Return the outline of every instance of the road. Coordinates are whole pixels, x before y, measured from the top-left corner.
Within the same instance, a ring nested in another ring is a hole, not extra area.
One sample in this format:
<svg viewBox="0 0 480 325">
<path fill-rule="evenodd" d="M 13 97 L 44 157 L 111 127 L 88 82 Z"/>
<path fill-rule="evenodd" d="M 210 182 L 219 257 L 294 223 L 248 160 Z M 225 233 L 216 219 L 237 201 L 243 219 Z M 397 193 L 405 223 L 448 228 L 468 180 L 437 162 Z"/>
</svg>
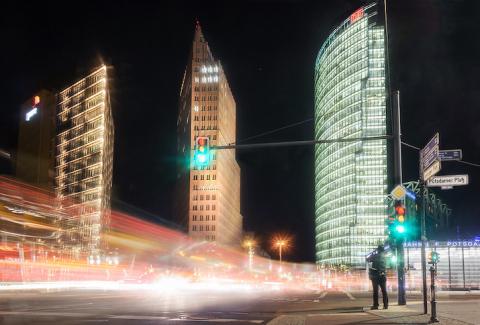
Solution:
<svg viewBox="0 0 480 325">
<path fill-rule="evenodd" d="M 213 323 L 246 324 L 322 324 L 388 324 L 382 317 L 364 312 L 363 308 L 371 303 L 370 294 L 365 292 L 327 291 L 320 291 L 304 293 L 298 292 L 261 292 L 235 291 L 171 292 L 127 290 L 74 290 L 65 291 L 4 291 L 0 292 L 0 324 L 104 324 L 209 324 Z M 471 302 L 473 298 L 464 295 L 448 296 L 449 301 L 457 301 L 465 307 L 464 302 Z M 408 297 L 414 305 L 420 306 L 419 296 Z M 478 313 L 479 300 L 472 302 Z M 440 302 L 439 309 L 443 308 Z M 395 300 L 394 295 L 391 300 Z"/>
</svg>

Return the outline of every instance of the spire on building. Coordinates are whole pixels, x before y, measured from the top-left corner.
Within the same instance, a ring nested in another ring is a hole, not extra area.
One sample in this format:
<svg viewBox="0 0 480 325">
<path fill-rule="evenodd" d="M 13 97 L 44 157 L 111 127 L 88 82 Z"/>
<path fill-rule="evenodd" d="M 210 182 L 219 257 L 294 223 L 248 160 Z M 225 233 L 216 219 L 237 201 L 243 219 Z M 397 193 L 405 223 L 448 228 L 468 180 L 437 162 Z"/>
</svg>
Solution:
<svg viewBox="0 0 480 325">
<path fill-rule="evenodd" d="M 200 23 L 198 19 L 196 19 L 195 26 L 195 30 L 194 41 L 206 42 L 203 34 L 202 31 Z"/>
</svg>

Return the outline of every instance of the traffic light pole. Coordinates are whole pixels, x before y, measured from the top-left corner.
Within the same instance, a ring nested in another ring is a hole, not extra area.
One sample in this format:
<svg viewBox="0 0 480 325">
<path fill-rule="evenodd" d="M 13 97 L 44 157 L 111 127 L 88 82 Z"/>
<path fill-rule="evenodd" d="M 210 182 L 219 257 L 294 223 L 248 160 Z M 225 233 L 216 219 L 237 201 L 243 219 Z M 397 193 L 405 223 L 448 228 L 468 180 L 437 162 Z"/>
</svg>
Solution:
<svg viewBox="0 0 480 325">
<path fill-rule="evenodd" d="M 394 185 L 402 185 L 402 167 L 401 144 L 401 134 L 400 111 L 400 92 L 397 90 L 392 93 L 393 105 L 392 105 L 393 135 L 394 161 Z M 398 305 L 406 305 L 405 280 L 404 254 L 403 239 L 397 238 L 396 242 L 397 258 L 397 270 L 398 292 Z"/>
<path fill-rule="evenodd" d="M 295 141 L 275 142 L 265 143 L 243 144 L 233 144 L 216 146 L 212 146 L 209 148 L 213 150 L 234 149 L 256 149 L 277 147 L 298 146 L 308 146 L 318 144 L 341 143 L 346 143 L 360 141 L 390 139 L 393 137 L 390 135 L 385 135 L 383 136 L 360 137 L 354 138 L 345 138 L 322 140 L 315 140 Z"/>
</svg>

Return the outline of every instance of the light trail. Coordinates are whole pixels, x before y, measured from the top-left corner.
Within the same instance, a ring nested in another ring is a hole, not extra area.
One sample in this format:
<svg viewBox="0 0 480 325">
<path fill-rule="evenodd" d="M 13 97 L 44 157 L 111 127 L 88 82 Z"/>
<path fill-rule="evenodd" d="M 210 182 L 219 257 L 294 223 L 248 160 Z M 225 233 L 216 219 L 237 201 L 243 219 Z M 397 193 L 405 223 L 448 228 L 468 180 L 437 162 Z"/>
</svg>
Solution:
<svg viewBox="0 0 480 325">
<path fill-rule="evenodd" d="M 119 211 L 111 211 L 108 231 L 101 235 L 106 248 L 96 253 L 78 250 L 76 245 L 63 241 L 64 230 L 61 222 L 75 218 L 59 209 L 59 201 L 53 194 L 4 177 L 0 177 L 0 223 L 1 227 L 0 260 L 0 290 L 67 290 L 72 289 L 101 290 L 140 290 L 174 295 L 189 292 L 193 293 L 218 292 L 258 293 L 282 290 L 305 290 L 326 292 L 330 290 L 346 291 L 367 290 L 371 287 L 367 272 L 363 270 L 340 270 L 307 263 L 303 264 L 276 261 L 255 255 L 249 255 L 240 248 L 225 247 L 212 242 L 196 241 L 182 233 Z M 411 277 L 406 281 L 410 288 L 418 287 L 420 279 Z M 395 286 L 394 274 L 389 274 L 389 284 Z"/>
</svg>

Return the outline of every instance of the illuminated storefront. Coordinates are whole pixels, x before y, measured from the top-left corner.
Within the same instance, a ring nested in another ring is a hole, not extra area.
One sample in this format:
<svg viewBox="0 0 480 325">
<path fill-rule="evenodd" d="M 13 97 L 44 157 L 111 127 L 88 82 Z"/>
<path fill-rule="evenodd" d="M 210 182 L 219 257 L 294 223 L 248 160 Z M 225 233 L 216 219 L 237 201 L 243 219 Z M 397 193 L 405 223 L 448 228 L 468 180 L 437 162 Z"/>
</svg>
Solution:
<svg viewBox="0 0 480 325">
<path fill-rule="evenodd" d="M 443 289 L 480 289 L 480 241 L 468 240 L 462 241 L 447 241 L 443 242 L 437 241 L 430 241 L 427 245 L 426 252 L 435 251 L 439 253 L 440 259 L 437 272 L 438 286 Z M 407 266 L 409 283 L 406 284 L 410 288 L 418 287 L 421 277 L 421 242 L 407 242 L 405 245 L 405 265 Z"/>
<path fill-rule="evenodd" d="M 385 239 L 385 220 L 387 212 L 385 199 L 387 192 L 387 140 L 372 140 L 341 143 L 320 144 L 315 146 L 315 211 L 316 261 L 321 264 L 342 264 L 358 266 L 364 265 L 364 256 Z M 316 61 L 315 70 L 315 139 L 359 138 L 386 135 L 386 103 L 384 27 L 379 21 L 376 4 L 371 4 L 357 10 L 332 32 L 321 48 Z"/>
</svg>

